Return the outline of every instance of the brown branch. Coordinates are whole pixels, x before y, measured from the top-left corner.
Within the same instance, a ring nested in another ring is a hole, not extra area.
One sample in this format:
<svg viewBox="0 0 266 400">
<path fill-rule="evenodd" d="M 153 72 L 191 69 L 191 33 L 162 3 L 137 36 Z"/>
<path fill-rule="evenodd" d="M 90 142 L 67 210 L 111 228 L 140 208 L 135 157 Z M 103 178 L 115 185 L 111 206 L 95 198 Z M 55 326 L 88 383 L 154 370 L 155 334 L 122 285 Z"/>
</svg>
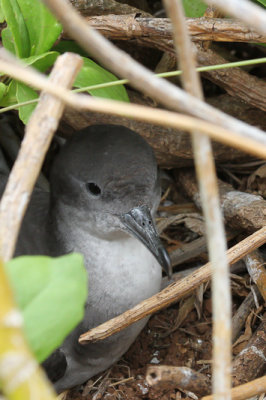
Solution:
<svg viewBox="0 0 266 400">
<path fill-rule="evenodd" d="M 228 68 L 228 69 L 204 72 L 201 72 L 203 76 L 226 90 L 231 95 L 238 98 L 266 112 L 266 82 L 248 73 L 240 68 Z M 210 65 L 214 65 L 228 63 L 225 59 L 215 52 L 210 49 L 204 51 L 198 48 L 197 55 L 197 61 L 199 66 Z"/>
<path fill-rule="evenodd" d="M 226 256 L 226 241 L 222 215 L 219 202 L 218 188 L 211 142 L 207 136 L 200 134 L 195 130 L 192 134 L 192 141 L 195 165 L 202 203 L 203 213 L 205 217 L 207 238 L 208 252 L 213 271 L 212 278 L 213 329 L 213 377 L 212 381 L 213 385 L 213 390 L 217 397 L 228 397 L 231 385 L 230 369 L 231 365 L 231 298 L 229 274 L 229 267 Z M 181 79 L 184 87 L 189 93 L 200 99 L 203 99 L 203 93 L 199 76 L 195 69 L 196 67 L 193 48 L 188 34 L 182 5 L 180 0 L 164 0 L 165 7 L 167 12 L 171 18 L 173 25 L 173 37 L 180 68 L 182 71 Z"/>
<path fill-rule="evenodd" d="M 155 152 L 157 160 L 160 166 L 169 168 L 191 166 L 193 165 L 193 157 L 190 136 L 183 131 L 147 123 L 124 117 L 121 117 L 104 113 L 97 113 L 86 111 L 78 111 L 68 107 L 65 110 L 62 120 L 60 133 L 66 137 L 70 136 L 75 130 L 80 129 L 93 124 L 103 123 L 112 124 L 120 124 L 138 132 L 142 136 L 144 137 L 153 148 Z M 247 104 L 231 97 L 225 94 L 209 100 L 213 105 L 225 112 L 248 123 L 255 125 L 262 129 L 266 129 L 266 113 Z M 216 161 L 232 161 L 247 160 L 247 155 L 234 148 L 226 146 L 218 142 L 213 142 L 213 148 L 214 156 Z M 138 93 L 128 90 L 128 92 L 131 102 L 141 104 L 145 104 L 151 107 L 155 106 L 154 102 L 148 98 L 145 98 Z"/>
<path fill-rule="evenodd" d="M 231 399 L 234 400 L 243 400 L 255 397 L 266 392 L 266 376 L 259 378 L 245 384 L 236 387 L 231 390 Z M 214 400 L 214 396 L 210 395 L 211 396 L 206 396 L 201 399 L 203 400 Z"/>
<path fill-rule="evenodd" d="M 177 301 L 192 291 L 203 283 L 209 280 L 211 276 L 211 268 L 210 263 L 208 263 L 187 277 L 177 282 L 172 284 L 163 290 L 158 294 L 140 303 L 131 309 L 120 315 L 81 335 L 79 342 L 85 344 L 90 341 L 92 342 L 104 339 L 113 334 L 118 332 L 137 321 L 163 308 L 164 308 Z M 246 255 L 266 242 L 266 226 L 265 226 L 236 245 L 227 251 L 228 264 L 232 264 L 244 257 Z"/>
<path fill-rule="evenodd" d="M 248 255 L 244 258 L 244 262 L 245 262 L 250 276 L 255 284 L 256 284 L 259 290 L 265 301 L 266 301 L 266 278 L 265 261 L 261 255 L 258 251 L 254 251 Z M 266 207 L 265 205 L 264 210 L 265 212 Z"/>
<path fill-rule="evenodd" d="M 43 160 L 48 149 L 54 133 L 57 128 L 59 120 L 63 112 L 64 103 L 56 98 L 46 93 L 42 93 L 40 97 L 39 103 L 30 120 L 26 128 L 26 132 L 17 158 L 11 173 L 0 204 L 0 217 L 1 221 L 0 232 L 0 253 L 4 260 L 9 260 L 13 254 L 20 226 L 30 198 L 31 193 L 41 168 Z M 81 57 L 75 54 L 66 53 L 58 58 L 49 78 L 50 84 L 71 88 L 76 75 L 81 67 L 82 61 Z"/>
<path fill-rule="evenodd" d="M 228 14 L 235 17 L 243 22 L 248 26 L 254 29 L 264 35 L 266 35 L 266 12 L 263 8 L 256 5 L 252 3 L 248 0 L 204 0 L 208 5 L 218 7 L 216 8 L 220 10 L 227 15 Z"/>
<path fill-rule="evenodd" d="M 147 37 L 152 38 L 154 42 L 162 39 L 167 40 L 172 40 L 172 25 L 170 19 L 166 18 L 140 18 L 133 14 L 128 15 L 110 15 L 92 16 L 86 18 L 87 22 L 95 29 L 99 31 L 106 37 L 111 40 L 126 40 Z M 246 25 L 238 21 L 220 18 L 201 18 L 187 18 L 186 22 L 192 41 L 209 41 L 266 43 L 266 35 L 262 35 L 258 33 L 253 29 L 247 28 Z M 68 37 L 67 33 L 63 32 L 63 37 Z"/>
<path fill-rule="evenodd" d="M 266 222 L 266 215 L 265 211 L 266 207 L 266 201 L 260 196 L 255 195 L 235 190 L 232 186 L 219 180 L 219 184 L 220 198 L 224 214 L 226 221 L 232 228 L 237 229 L 241 228 L 250 231 L 254 231 L 264 226 Z M 202 208 L 202 203 L 196 180 L 193 171 L 179 171 L 177 173 L 178 181 L 182 186 L 188 196 L 194 200 L 198 208 Z"/>
<path fill-rule="evenodd" d="M 169 33 L 164 31 L 164 19 L 162 19 L 157 23 L 157 19 L 153 20 L 149 19 L 143 28 L 141 24 L 138 30 L 138 24 L 132 16 L 107 16 L 103 18 L 106 25 L 104 28 L 97 17 L 89 19 L 90 23 L 104 35 L 110 39 L 128 40 L 135 37 L 138 43 L 154 47 L 174 54 L 173 43 L 170 37 L 171 30 L 168 27 Z M 226 90 L 231 95 L 239 98 L 260 109 L 266 111 L 266 83 L 262 80 L 249 74 L 245 71 L 239 68 L 231 68 L 222 70 L 208 71 L 201 74 L 205 77 Z M 210 49 L 203 50 L 200 46 L 197 50 L 197 60 L 198 66 L 215 65 L 228 63 L 228 61 Z M 146 25 L 150 27 L 150 31 L 146 32 Z M 135 28 L 137 32 L 134 37 Z M 225 18 L 220 21 L 226 21 Z M 243 27 L 244 31 L 248 29 Z M 264 36 L 263 41 L 266 41 Z M 197 21 L 202 19 L 196 19 Z M 168 25 L 170 26 L 169 20 Z"/>
<path fill-rule="evenodd" d="M 244 325 L 247 318 L 251 311 L 251 310 L 255 308 L 255 301 L 254 296 L 261 298 L 260 294 L 255 285 L 253 285 L 253 289 L 241 304 L 234 315 L 232 319 L 232 343 L 234 343 L 237 339 Z"/>
<path fill-rule="evenodd" d="M 233 126 L 235 131 L 239 129 L 243 136 L 249 136 L 258 131 L 256 128 L 248 126 L 244 123 L 227 116 L 198 99 L 186 93 L 177 87 L 162 79 L 155 77 L 149 70 L 142 66 L 125 53 L 114 46 L 93 29 L 84 21 L 67 1 L 63 0 L 42 0 L 63 25 L 63 26 L 80 45 L 110 70 L 122 77 L 130 80 L 131 84 L 141 91 L 151 96 L 171 109 L 184 111 L 190 114 L 206 119 L 224 127 Z M 265 141 L 265 135 L 260 135 L 263 142 Z"/>
<path fill-rule="evenodd" d="M 33 87 L 44 90 L 58 98 L 71 107 L 84 110 L 99 111 L 108 114 L 114 114 L 125 117 L 128 117 L 174 128 L 180 128 L 190 132 L 196 129 L 214 139 L 264 158 L 266 157 L 266 138 L 264 133 L 260 130 L 243 123 L 222 113 L 218 122 L 228 124 L 229 126 L 233 125 L 233 131 L 228 130 L 202 120 L 160 109 L 153 109 L 149 107 L 142 106 L 106 99 L 93 97 L 74 93 L 67 90 L 60 86 L 54 85 L 42 74 L 30 67 L 23 64 L 12 55 L 2 48 L 0 51 L 0 70 L 5 73 L 14 78 L 22 81 Z M 218 111 L 212 108 L 216 114 Z"/>
<path fill-rule="evenodd" d="M 212 6 L 208 6 L 204 13 L 203 17 L 205 17 L 208 19 L 217 19 L 222 16 L 222 15 L 218 9 Z M 205 41 L 203 44 L 202 42 L 202 47 L 206 50 L 210 47 L 212 43 L 212 39 L 208 41 Z M 222 20 L 224 20 L 223 18 Z M 215 22 L 214 23 L 215 25 Z M 232 32 L 231 33 L 232 35 Z"/>
<path fill-rule="evenodd" d="M 209 378 L 205 375 L 186 367 L 181 367 L 161 365 L 159 366 L 149 366 L 147 370 L 146 377 L 147 383 L 151 386 L 165 386 L 175 388 L 180 388 L 183 390 L 187 390 L 194 393 L 198 396 L 205 395 L 209 393 L 211 388 Z"/>
<path fill-rule="evenodd" d="M 170 256 L 172 265 L 174 267 L 176 266 L 184 263 L 195 258 L 201 254 L 206 252 L 207 250 L 207 245 L 206 238 L 203 236 L 197 239 L 196 239 L 191 242 L 182 244 L 181 246 L 174 250 L 170 252 Z M 227 236 L 227 241 L 231 240 L 233 238 L 237 235 L 237 232 L 230 232 Z M 158 225 L 157 228 L 158 230 Z"/>
<path fill-rule="evenodd" d="M 266 369 L 266 359 L 265 355 L 266 337 L 266 315 L 264 315 L 260 324 L 258 328 L 249 341 L 247 346 L 236 356 L 233 362 L 232 368 L 233 386 L 239 385 L 250 381 L 264 374 Z"/>
<path fill-rule="evenodd" d="M 70 0 L 72 4 L 78 11 L 84 15 L 93 15 L 116 14 L 135 14 L 133 15 L 140 14 L 143 16 L 151 16 L 150 14 L 127 4 L 124 4 L 114 0 Z"/>
</svg>

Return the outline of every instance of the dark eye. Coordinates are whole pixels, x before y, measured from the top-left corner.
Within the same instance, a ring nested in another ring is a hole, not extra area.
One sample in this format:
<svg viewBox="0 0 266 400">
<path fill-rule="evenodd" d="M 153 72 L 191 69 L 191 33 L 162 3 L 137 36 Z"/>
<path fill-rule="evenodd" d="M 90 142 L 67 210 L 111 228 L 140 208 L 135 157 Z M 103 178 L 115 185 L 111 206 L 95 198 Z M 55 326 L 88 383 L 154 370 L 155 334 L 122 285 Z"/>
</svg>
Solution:
<svg viewBox="0 0 266 400">
<path fill-rule="evenodd" d="M 88 182 L 87 184 L 86 182 L 86 188 L 90 194 L 91 194 L 96 197 L 99 197 L 101 194 L 101 189 L 96 183 L 92 182 Z"/>
</svg>

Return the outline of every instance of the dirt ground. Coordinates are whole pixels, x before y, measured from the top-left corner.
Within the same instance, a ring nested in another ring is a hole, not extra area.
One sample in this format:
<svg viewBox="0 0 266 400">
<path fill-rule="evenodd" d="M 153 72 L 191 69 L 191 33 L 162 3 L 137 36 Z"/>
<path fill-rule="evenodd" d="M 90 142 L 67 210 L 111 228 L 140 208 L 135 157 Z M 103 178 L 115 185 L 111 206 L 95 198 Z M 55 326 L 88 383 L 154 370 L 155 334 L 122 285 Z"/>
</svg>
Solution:
<svg viewBox="0 0 266 400">
<path fill-rule="evenodd" d="M 149 365 L 167 365 L 188 367 L 205 375 L 208 383 L 211 379 L 211 355 L 212 337 L 211 314 L 211 291 L 207 287 L 201 306 L 195 297 L 190 296 L 178 303 L 152 316 L 150 320 L 138 338 L 121 360 L 109 370 L 89 380 L 86 384 L 70 390 L 67 394 L 66 400 L 97 400 L 101 399 L 116 400 L 154 400 L 197 399 L 198 397 L 193 393 L 165 384 L 158 387 L 150 387 L 145 380 L 146 370 Z M 234 311 L 237 309 L 249 292 L 249 276 L 243 271 L 240 275 L 233 274 L 231 282 L 233 293 Z M 246 323 L 240 343 L 233 345 L 233 352 L 236 356 L 246 345 L 249 339 L 259 322 L 259 309 L 258 314 L 252 309 L 254 315 L 253 320 Z M 251 328 L 248 335 L 247 328 Z"/>
<path fill-rule="evenodd" d="M 185 324 L 174 332 L 170 333 L 178 316 L 178 308 L 176 305 L 153 316 L 138 338 L 121 360 L 106 373 L 99 375 L 93 379 L 89 380 L 87 384 L 72 390 L 68 393 L 67 400 L 81 399 L 92 400 L 101 399 L 116 400 L 120 399 L 135 400 L 145 399 L 160 400 L 176 399 L 180 398 L 181 393 L 178 389 L 166 388 L 150 388 L 145 380 L 146 369 L 148 365 L 166 365 L 185 366 L 210 374 L 211 345 L 211 328 L 210 301 L 208 298 L 205 302 L 202 318 L 198 321 L 196 311 L 192 311 L 187 318 Z M 182 393 L 182 398 L 187 397 L 185 393 Z"/>
</svg>

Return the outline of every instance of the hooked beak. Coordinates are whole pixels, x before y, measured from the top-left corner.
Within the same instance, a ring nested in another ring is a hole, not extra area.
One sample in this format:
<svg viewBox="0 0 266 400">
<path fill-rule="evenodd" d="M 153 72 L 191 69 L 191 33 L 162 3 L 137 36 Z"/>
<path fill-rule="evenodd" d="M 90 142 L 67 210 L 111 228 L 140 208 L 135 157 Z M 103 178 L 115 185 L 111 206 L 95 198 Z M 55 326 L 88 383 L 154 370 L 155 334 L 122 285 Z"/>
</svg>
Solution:
<svg viewBox="0 0 266 400">
<path fill-rule="evenodd" d="M 168 252 L 163 246 L 153 223 L 152 217 L 149 208 L 145 205 L 134 208 L 120 217 L 122 222 L 129 232 L 141 241 L 147 248 L 155 257 L 166 273 L 169 279 L 170 279 L 172 275 L 172 271 L 170 258 Z"/>
</svg>

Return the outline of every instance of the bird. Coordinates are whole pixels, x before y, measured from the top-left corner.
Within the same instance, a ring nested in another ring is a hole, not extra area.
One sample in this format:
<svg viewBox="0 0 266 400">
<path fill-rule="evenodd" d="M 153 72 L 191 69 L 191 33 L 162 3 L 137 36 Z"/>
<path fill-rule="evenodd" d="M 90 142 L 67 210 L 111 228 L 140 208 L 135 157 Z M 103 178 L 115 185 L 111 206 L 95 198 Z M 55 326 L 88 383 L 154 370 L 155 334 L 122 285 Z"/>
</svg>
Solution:
<svg viewBox="0 0 266 400">
<path fill-rule="evenodd" d="M 83 383 L 96 374 L 105 370 L 121 358 L 146 324 L 148 317 L 102 341 L 82 345 L 77 341 L 81 334 L 118 315 L 145 299 L 157 293 L 161 288 L 162 267 L 169 277 L 171 273 L 171 265 L 168 253 L 162 244 L 155 227 L 154 217 L 160 201 L 160 176 L 153 150 L 139 134 L 123 126 L 117 125 L 91 125 L 75 133 L 62 147 L 53 162 L 50 173 L 50 191 L 37 187 L 35 188 L 23 221 L 14 256 L 25 255 L 46 255 L 56 257 L 72 252 L 79 252 L 83 254 L 85 266 L 88 274 L 88 297 L 86 302 L 83 320 L 67 337 L 59 348 L 43 363 L 58 393 Z"/>
</svg>

